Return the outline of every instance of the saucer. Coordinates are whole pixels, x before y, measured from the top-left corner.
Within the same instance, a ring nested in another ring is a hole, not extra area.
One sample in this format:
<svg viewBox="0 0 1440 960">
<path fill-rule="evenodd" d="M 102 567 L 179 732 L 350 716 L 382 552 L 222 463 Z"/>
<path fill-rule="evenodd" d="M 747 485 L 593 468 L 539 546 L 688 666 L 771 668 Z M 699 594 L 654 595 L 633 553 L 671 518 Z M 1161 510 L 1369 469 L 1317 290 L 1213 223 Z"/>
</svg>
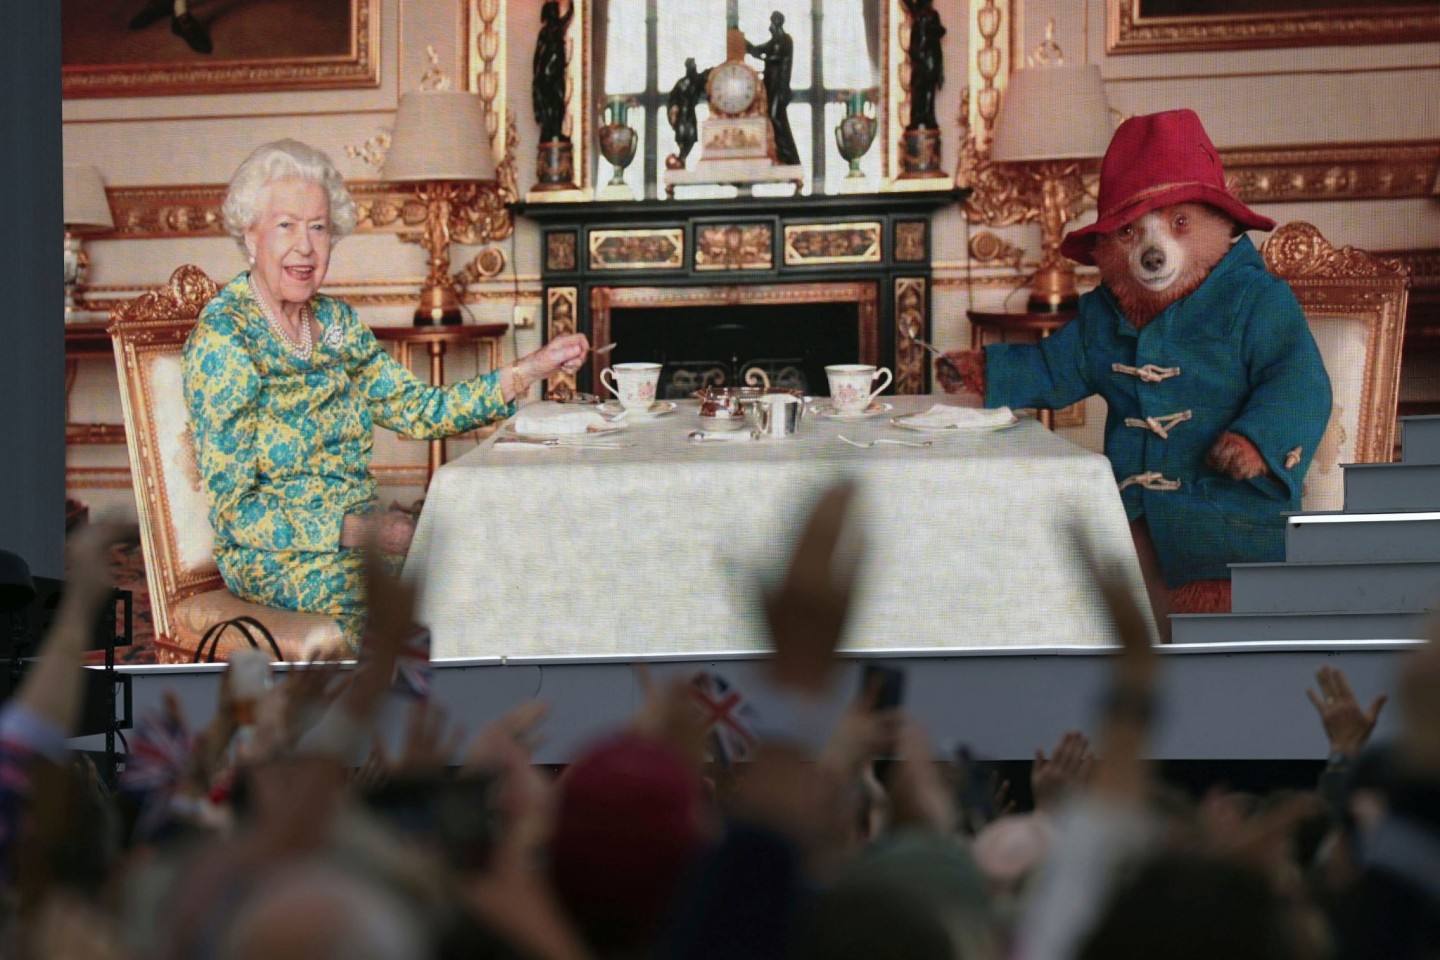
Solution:
<svg viewBox="0 0 1440 960">
<path fill-rule="evenodd" d="M 646 412 L 632 412 L 628 415 L 632 418 L 647 419 L 652 419 L 672 413 L 677 409 L 677 403 L 673 401 L 655 401 Z M 598 408 L 601 413 L 608 417 L 617 416 L 624 411 L 624 407 L 618 401 L 612 400 L 601 403 Z"/>
<path fill-rule="evenodd" d="M 893 404 L 879 401 L 872 401 L 868 407 L 856 413 L 841 413 L 833 408 L 829 403 L 818 403 L 812 409 L 812 414 L 820 419 L 849 421 L 869 419 L 883 415 L 893 409 Z"/>
</svg>

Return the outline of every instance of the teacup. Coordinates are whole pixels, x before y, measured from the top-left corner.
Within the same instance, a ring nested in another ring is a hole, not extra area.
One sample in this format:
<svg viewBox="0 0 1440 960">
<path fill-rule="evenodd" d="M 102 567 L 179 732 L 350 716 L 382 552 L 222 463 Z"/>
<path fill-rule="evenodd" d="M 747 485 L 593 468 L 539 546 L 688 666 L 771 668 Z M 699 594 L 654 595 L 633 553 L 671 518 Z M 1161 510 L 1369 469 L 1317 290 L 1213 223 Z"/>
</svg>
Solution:
<svg viewBox="0 0 1440 960">
<path fill-rule="evenodd" d="M 867 364 L 839 364 L 826 366 L 825 370 L 829 381 L 831 404 L 834 411 L 841 415 L 856 415 L 866 410 L 874 398 L 890 384 L 893 378 L 890 369 Z M 877 387 L 873 387 L 875 380 L 883 374 L 883 382 Z"/>
<path fill-rule="evenodd" d="M 650 362 L 629 362 L 616 364 L 601 371 L 600 379 L 605 388 L 615 395 L 626 412 L 640 414 L 648 412 L 655 401 L 662 364 Z"/>
</svg>

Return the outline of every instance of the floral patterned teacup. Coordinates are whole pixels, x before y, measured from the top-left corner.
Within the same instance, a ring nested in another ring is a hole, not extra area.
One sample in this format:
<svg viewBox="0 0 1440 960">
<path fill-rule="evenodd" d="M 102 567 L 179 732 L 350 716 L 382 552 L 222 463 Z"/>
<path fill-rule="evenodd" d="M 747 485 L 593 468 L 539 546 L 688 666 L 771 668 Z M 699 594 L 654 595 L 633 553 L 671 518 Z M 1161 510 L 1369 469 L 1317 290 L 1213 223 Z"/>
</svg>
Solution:
<svg viewBox="0 0 1440 960">
<path fill-rule="evenodd" d="M 601 372 L 600 379 L 605 388 L 615 395 L 626 413 L 641 414 L 649 411 L 655 400 L 662 364 L 645 362 L 616 363 Z"/>
<path fill-rule="evenodd" d="M 831 406 L 835 412 L 841 415 L 856 415 L 865 411 L 875 397 L 888 387 L 892 380 L 892 372 L 887 368 L 858 364 L 829 365 L 825 368 L 830 388 Z M 874 387 L 875 380 L 883 375 L 883 381 L 878 387 Z"/>
</svg>

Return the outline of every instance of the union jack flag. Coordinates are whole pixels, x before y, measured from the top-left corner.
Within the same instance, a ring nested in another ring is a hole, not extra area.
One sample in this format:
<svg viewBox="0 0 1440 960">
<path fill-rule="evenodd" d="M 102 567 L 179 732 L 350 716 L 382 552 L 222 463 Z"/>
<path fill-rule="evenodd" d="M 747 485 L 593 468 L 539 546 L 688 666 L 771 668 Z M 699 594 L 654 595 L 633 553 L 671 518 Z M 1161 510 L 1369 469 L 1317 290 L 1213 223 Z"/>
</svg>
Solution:
<svg viewBox="0 0 1440 960">
<path fill-rule="evenodd" d="M 138 725 L 118 783 L 121 791 L 139 800 L 139 813 L 134 829 L 137 838 L 155 837 L 171 819 L 170 806 L 177 783 L 186 775 L 195 740 L 169 711 L 148 714 Z"/>
<path fill-rule="evenodd" d="M 192 752 L 193 738 L 168 712 L 151 714 L 142 719 L 137 730 L 120 779 L 121 789 L 129 793 L 142 794 L 171 788 L 186 771 Z"/>
<path fill-rule="evenodd" d="M 692 694 L 696 704 L 701 711 L 713 760 L 725 766 L 748 759 L 757 741 L 753 729 L 757 716 L 755 709 L 735 687 L 718 674 L 710 671 L 700 671 L 692 681 Z"/>
<path fill-rule="evenodd" d="M 398 652 L 391 685 L 392 692 L 413 699 L 426 699 L 431 695 L 433 672 L 431 660 L 431 635 L 428 629 L 421 627 Z"/>
</svg>

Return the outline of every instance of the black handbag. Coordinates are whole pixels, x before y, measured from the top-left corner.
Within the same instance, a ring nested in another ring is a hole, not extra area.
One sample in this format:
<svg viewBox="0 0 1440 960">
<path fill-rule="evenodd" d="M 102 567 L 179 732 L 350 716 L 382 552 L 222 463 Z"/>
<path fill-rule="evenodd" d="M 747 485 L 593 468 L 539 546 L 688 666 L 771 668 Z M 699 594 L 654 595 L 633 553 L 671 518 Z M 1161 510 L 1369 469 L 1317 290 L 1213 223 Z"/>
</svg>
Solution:
<svg viewBox="0 0 1440 960">
<path fill-rule="evenodd" d="M 219 621 L 205 631 L 191 661 L 197 663 L 205 662 L 214 663 L 219 641 L 226 631 L 231 629 L 238 630 L 253 649 L 262 649 L 260 638 L 267 644 L 275 661 L 283 661 L 284 658 L 274 637 L 265 625 L 253 617 L 246 615 L 242 615 L 231 619 Z M 207 644 L 209 648 L 207 657 Z"/>
</svg>

